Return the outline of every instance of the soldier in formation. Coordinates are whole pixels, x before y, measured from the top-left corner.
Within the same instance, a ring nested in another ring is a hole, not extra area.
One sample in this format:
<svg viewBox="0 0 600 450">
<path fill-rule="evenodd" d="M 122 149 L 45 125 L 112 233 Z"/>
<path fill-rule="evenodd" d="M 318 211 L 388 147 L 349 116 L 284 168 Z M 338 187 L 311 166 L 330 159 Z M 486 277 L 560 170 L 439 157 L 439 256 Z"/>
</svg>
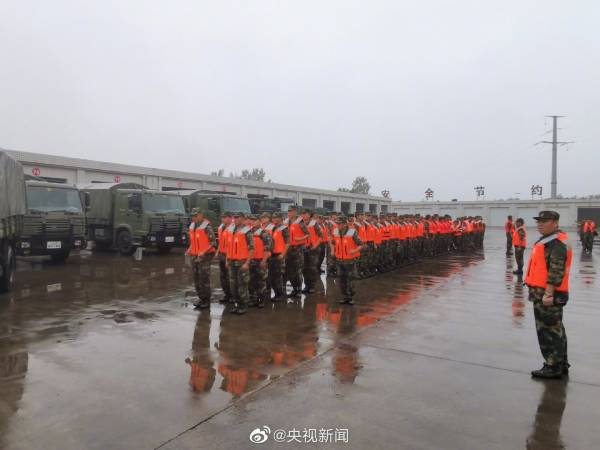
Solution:
<svg viewBox="0 0 600 450">
<path fill-rule="evenodd" d="M 285 220 L 282 213 L 267 214 L 247 217 L 240 213 L 232 214 L 224 213 L 218 231 L 218 248 L 213 238 L 212 248 L 217 249 L 223 298 L 230 312 L 244 314 L 249 306 L 264 307 L 269 300 L 276 302 L 299 298 L 301 293 L 309 295 L 315 292 L 319 278 L 325 265 L 327 277 L 338 277 L 342 303 L 353 305 L 354 280 L 372 277 L 416 262 L 425 257 L 435 257 L 454 252 L 472 251 L 482 248 L 485 225 L 480 217 L 460 217 L 454 220 L 449 216 L 432 216 L 384 214 L 378 215 L 361 212 L 346 216 L 336 213 L 320 216 L 311 210 L 291 206 Z M 196 214 L 193 223 L 205 223 L 203 215 Z M 291 292 L 287 292 L 286 286 L 289 281 Z M 208 274 L 208 267 L 205 262 L 204 269 Z"/>
</svg>

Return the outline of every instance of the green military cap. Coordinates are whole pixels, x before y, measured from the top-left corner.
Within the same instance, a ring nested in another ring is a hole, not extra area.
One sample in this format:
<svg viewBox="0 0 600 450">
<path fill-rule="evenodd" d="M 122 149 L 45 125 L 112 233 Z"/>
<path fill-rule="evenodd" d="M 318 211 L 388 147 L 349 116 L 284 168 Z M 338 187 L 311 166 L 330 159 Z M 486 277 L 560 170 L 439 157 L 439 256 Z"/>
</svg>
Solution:
<svg viewBox="0 0 600 450">
<path fill-rule="evenodd" d="M 339 216 L 336 221 L 337 223 L 344 224 L 348 222 L 348 218 L 345 216 Z"/>
<path fill-rule="evenodd" d="M 267 212 L 263 212 L 260 216 L 261 220 L 263 218 L 271 218 L 272 216 L 272 214 Z"/>
<path fill-rule="evenodd" d="M 226 211 L 221 214 L 221 217 L 232 217 L 232 213 L 230 211 Z"/>
<path fill-rule="evenodd" d="M 204 211 L 200 208 L 199 207 L 195 207 L 191 209 L 191 216 L 202 215 L 204 215 Z"/>
<path fill-rule="evenodd" d="M 271 216 L 271 218 L 282 218 L 283 216 L 283 214 L 279 212 L 273 212 Z"/>
<path fill-rule="evenodd" d="M 242 212 L 235 212 L 231 215 L 234 217 L 241 217 L 245 218 L 247 216 Z"/>
<path fill-rule="evenodd" d="M 294 205 L 290 205 L 288 208 L 288 211 L 297 211 L 298 208 L 296 208 L 298 207 Z"/>
<path fill-rule="evenodd" d="M 537 221 L 547 221 L 549 220 L 558 221 L 560 217 L 560 215 L 558 212 L 550 210 L 544 210 L 546 211 L 541 211 L 538 216 L 537 216 L 533 218 Z"/>
</svg>

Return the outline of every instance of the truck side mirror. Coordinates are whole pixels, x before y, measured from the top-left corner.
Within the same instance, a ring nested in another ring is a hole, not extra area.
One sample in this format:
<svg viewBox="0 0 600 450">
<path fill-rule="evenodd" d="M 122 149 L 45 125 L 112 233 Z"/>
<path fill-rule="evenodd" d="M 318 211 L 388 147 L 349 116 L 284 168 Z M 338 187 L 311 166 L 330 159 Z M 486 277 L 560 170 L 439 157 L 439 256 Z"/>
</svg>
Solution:
<svg viewBox="0 0 600 450">
<path fill-rule="evenodd" d="M 84 195 L 84 206 L 86 211 L 89 211 L 91 207 L 90 196 L 91 195 L 87 192 L 85 192 Z"/>
</svg>

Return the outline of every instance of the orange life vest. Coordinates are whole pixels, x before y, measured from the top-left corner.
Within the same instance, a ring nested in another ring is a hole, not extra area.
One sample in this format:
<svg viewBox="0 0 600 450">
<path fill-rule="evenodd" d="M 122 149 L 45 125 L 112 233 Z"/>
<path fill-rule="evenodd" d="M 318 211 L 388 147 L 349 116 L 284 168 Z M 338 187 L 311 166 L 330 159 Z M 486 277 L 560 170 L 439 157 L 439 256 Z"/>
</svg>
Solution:
<svg viewBox="0 0 600 450">
<path fill-rule="evenodd" d="M 289 224 L 290 236 L 290 246 L 305 246 L 307 241 L 297 241 L 296 238 L 301 237 L 305 235 L 300 225 L 301 219 L 297 218 L 294 222 Z"/>
<path fill-rule="evenodd" d="M 572 249 L 568 242 L 568 235 L 562 231 L 542 239 L 535 244 L 530 255 L 525 283 L 531 287 L 545 288 L 547 285 L 548 272 L 546 264 L 545 251 L 545 245 L 555 239 L 558 239 L 568 246 L 564 277 L 560 285 L 554 289 L 559 292 L 568 292 L 569 286 L 569 276 L 572 259 Z"/>
<path fill-rule="evenodd" d="M 246 226 L 242 226 L 240 229 L 235 231 L 232 236 L 230 242 L 229 248 L 227 252 L 228 258 L 232 260 L 243 260 L 249 258 L 249 251 L 248 244 L 246 239 L 246 235 L 250 230 L 250 228 Z"/>
<path fill-rule="evenodd" d="M 273 249 L 272 254 L 280 254 L 284 252 L 286 244 L 283 235 L 283 230 L 288 227 L 281 225 L 273 229 Z"/>
<path fill-rule="evenodd" d="M 192 256 L 197 256 L 204 253 L 212 253 L 216 251 L 211 245 L 206 230 L 207 226 L 211 223 L 207 220 L 204 220 L 201 224 L 191 223 L 189 229 L 189 243 L 188 254 Z"/>
<path fill-rule="evenodd" d="M 268 232 L 260 228 L 255 230 L 253 234 L 254 246 L 253 259 L 259 260 L 264 258 L 265 254 L 265 249 L 264 242 L 262 236 L 262 232 Z"/>
<path fill-rule="evenodd" d="M 306 247 L 309 248 L 313 249 L 317 247 L 320 243 L 320 239 L 318 235 L 316 230 L 316 226 L 318 226 L 315 220 L 311 220 L 307 226 L 310 238 L 306 242 Z"/>
<path fill-rule="evenodd" d="M 512 233 L 514 230 L 514 225 L 512 221 L 507 221 L 505 224 L 505 232 L 508 233 Z"/>
<path fill-rule="evenodd" d="M 329 241 L 329 232 L 326 225 L 324 224 L 319 224 L 322 235 L 321 238 L 321 243 L 328 243 Z"/>
<path fill-rule="evenodd" d="M 358 233 L 358 235 L 362 242 L 366 242 L 368 241 L 367 230 L 366 224 L 361 224 L 361 225 L 357 227 Z"/>
<path fill-rule="evenodd" d="M 357 230 L 349 228 L 346 232 L 344 236 L 341 236 L 339 230 L 335 230 L 334 237 L 333 235 L 335 250 L 335 255 L 336 259 L 341 260 L 354 260 L 360 257 L 360 252 L 352 252 L 357 249 L 357 245 L 354 241 L 353 237 Z"/>
<path fill-rule="evenodd" d="M 517 227 L 513 233 L 513 241 L 512 239 L 513 246 L 517 247 L 521 247 L 525 248 L 526 246 L 526 231 L 524 227 Z M 524 236 L 522 240 L 521 241 L 520 236 L 518 232 L 519 230 L 523 230 Z"/>
<path fill-rule="evenodd" d="M 228 249 L 230 245 L 231 235 L 231 231 L 233 228 L 232 224 L 225 226 L 224 224 L 220 224 L 218 228 L 218 239 L 219 253 L 226 255 Z"/>
</svg>

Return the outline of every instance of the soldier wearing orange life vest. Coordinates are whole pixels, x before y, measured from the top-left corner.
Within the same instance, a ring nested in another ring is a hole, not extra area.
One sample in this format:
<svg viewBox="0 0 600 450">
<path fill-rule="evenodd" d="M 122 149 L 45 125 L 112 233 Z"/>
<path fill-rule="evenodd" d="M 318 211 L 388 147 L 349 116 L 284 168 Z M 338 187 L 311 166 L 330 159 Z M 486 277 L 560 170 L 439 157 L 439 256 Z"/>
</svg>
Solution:
<svg viewBox="0 0 600 450">
<path fill-rule="evenodd" d="M 322 237 L 322 233 L 320 228 L 318 225 L 316 215 L 312 210 L 304 209 L 302 217 L 309 234 L 309 238 L 306 242 L 306 247 L 304 250 L 304 259 L 303 274 L 305 286 L 301 293 L 310 294 L 315 292 L 315 289 L 319 275 L 318 263 L 319 255 L 319 247 Z"/>
<path fill-rule="evenodd" d="M 218 246 L 217 253 L 219 260 L 220 283 L 224 294 L 224 298 L 220 300 L 220 303 L 229 303 L 231 300 L 231 293 L 228 270 L 226 264 L 227 248 L 229 244 L 229 240 L 231 237 L 231 230 L 233 226 L 232 216 L 230 212 L 224 212 L 221 216 L 221 223 L 218 228 L 217 232 L 218 240 Z"/>
<path fill-rule="evenodd" d="M 348 227 L 348 220 L 344 217 L 338 218 L 338 226 L 335 230 L 331 244 L 331 250 L 335 255 L 338 266 L 338 273 L 342 298 L 339 303 L 353 305 L 354 304 L 353 297 L 354 293 L 353 280 L 356 276 L 357 264 L 363 244 L 359 237 L 356 229 Z"/>
<path fill-rule="evenodd" d="M 516 220 L 516 227 L 513 233 L 513 238 L 512 242 L 514 247 L 515 254 L 515 258 L 517 265 L 517 270 L 513 271 L 513 274 L 519 275 L 523 275 L 524 255 L 526 244 L 526 231 L 524 225 L 524 221 L 521 217 Z"/>
<path fill-rule="evenodd" d="M 194 208 L 191 212 L 192 221 L 189 227 L 189 247 L 185 253 L 192 258 L 192 269 L 195 287 L 199 300 L 194 306 L 198 309 L 210 308 L 211 293 L 210 278 L 210 266 L 216 250 L 216 239 L 209 220 L 206 219 L 203 211 L 198 208 Z"/>
<path fill-rule="evenodd" d="M 234 221 L 234 225 L 231 229 L 231 237 L 228 243 L 227 256 L 227 267 L 229 271 L 229 278 L 233 303 L 229 311 L 232 313 L 243 314 L 247 312 L 249 296 L 249 274 L 250 262 L 253 257 L 254 249 L 254 238 L 250 227 L 246 223 L 246 219 L 244 213 L 234 213 L 233 217 Z"/>
<path fill-rule="evenodd" d="M 254 252 L 250 264 L 249 294 L 250 300 L 249 305 L 264 308 L 266 300 L 270 298 L 270 287 L 267 291 L 268 267 L 268 259 L 270 258 L 272 249 L 272 240 L 270 230 L 263 226 L 260 218 L 256 216 L 251 216 L 250 224 L 252 228 L 254 243 Z"/>
<path fill-rule="evenodd" d="M 512 246 L 513 248 L 512 239 L 514 230 L 514 226 L 513 219 L 512 215 L 508 215 L 506 223 L 505 221 L 506 246 L 506 254 L 507 256 L 512 255 Z"/>
<path fill-rule="evenodd" d="M 567 354 L 567 338 L 563 322 L 563 309 L 569 299 L 569 275 L 572 259 L 572 250 L 569 243 L 567 234 L 559 229 L 559 214 L 554 211 L 541 211 L 538 217 L 536 217 L 538 230 L 542 236 L 534 245 L 529 259 L 525 282 L 529 288 L 529 300 L 533 302 L 535 320 L 539 346 L 545 362 L 541 369 L 532 371 L 532 376 L 539 378 L 561 378 L 570 371 Z"/>
<path fill-rule="evenodd" d="M 288 209 L 288 221 L 287 225 L 290 233 L 290 244 L 287 252 L 285 264 L 286 264 L 286 274 L 292 286 L 292 291 L 289 295 L 290 298 L 299 298 L 302 289 L 304 258 L 304 252 L 310 237 L 308 230 L 301 216 L 298 215 L 297 207 L 292 205 Z"/>
<path fill-rule="evenodd" d="M 594 239 L 597 234 L 596 227 L 596 223 L 592 220 L 587 220 L 583 222 L 582 229 L 582 242 L 584 249 L 584 251 L 588 253 L 592 253 L 593 249 Z"/>
<path fill-rule="evenodd" d="M 273 224 L 272 236 L 273 244 L 271 256 L 269 260 L 269 274 L 270 284 L 274 292 L 273 302 L 279 302 L 286 299 L 285 282 L 285 265 L 286 255 L 289 248 L 290 236 L 288 226 L 283 223 L 282 213 L 273 213 L 272 218 L 272 226 Z"/>
</svg>

